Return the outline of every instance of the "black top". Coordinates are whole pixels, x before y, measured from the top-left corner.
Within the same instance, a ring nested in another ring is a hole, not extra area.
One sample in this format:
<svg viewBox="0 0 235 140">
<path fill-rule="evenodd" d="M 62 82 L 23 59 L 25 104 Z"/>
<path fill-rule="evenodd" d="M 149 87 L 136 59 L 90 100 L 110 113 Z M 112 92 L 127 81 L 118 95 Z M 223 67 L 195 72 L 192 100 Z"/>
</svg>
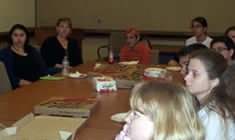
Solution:
<svg viewBox="0 0 235 140">
<path fill-rule="evenodd" d="M 14 62 L 19 60 L 14 58 L 14 53 L 11 49 L 11 46 L 9 46 L 0 50 L 0 61 L 3 61 L 5 65 L 8 75 L 9 78 L 13 88 L 14 89 L 19 87 L 19 82 L 21 79 L 21 77 L 18 77 L 16 76 L 14 71 L 16 70 L 15 66 L 16 65 L 14 64 L 18 62 Z M 36 59 L 39 64 L 39 68 L 40 67 L 37 71 L 39 71 L 40 75 L 40 76 L 44 76 L 48 74 L 48 72 L 46 68 L 46 66 L 39 52 L 34 48 L 30 46 L 29 45 L 30 51 L 29 49 L 28 55 L 32 56 Z"/>
<path fill-rule="evenodd" d="M 16 77 L 33 82 L 39 80 L 40 76 L 40 70 L 39 72 L 40 66 L 40 62 L 33 56 L 29 52 L 27 56 L 23 56 L 19 55 L 13 51 L 14 66 L 14 70 L 13 70 Z"/>
<path fill-rule="evenodd" d="M 53 67 L 57 64 L 62 64 L 63 59 L 66 53 L 65 49 L 62 46 L 57 38 L 58 37 L 49 37 L 43 44 L 41 48 L 41 54 L 44 59 L 45 62 L 48 67 L 49 68 Z M 75 66 L 83 63 L 82 56 L 81 58 L 80 52 L 81 52 L 79 47 L 77 41 L 71 38 L 67 38 L 68 40 L 68 45 L 67 49 L 68 53 L 68 58 L 70 65 L 71 66 Z"/>
</svg>

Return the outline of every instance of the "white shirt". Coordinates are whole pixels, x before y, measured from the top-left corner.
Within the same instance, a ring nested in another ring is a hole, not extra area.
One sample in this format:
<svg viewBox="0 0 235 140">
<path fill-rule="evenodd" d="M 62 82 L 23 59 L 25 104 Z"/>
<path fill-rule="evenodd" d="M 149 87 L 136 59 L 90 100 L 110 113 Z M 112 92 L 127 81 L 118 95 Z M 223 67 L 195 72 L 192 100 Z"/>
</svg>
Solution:
<svg viewBox="0 0 235 140">
<path fill-rule="evenodd" d="M 188 46 L 196 43 L 200 43 L 204 45 L 209 48 L 210 48 L 211 41 L 214 40 L 208 36 L 206 38 L 203 42 L 198 42 L 195 36 L 192 37 L 186 40 L 185 45 L 186 46 Z"/>
<path fill-rule="evenodd" d="M 206 107 L 203 107 L 198 113 L 199 119 L 200 117 L 201 122 L 205 129 L 206 135 L 205 140 L 235 140 L 235 123 L 233 123 L 232 119 L 228 119 L 224 121 L 224 119 L 217 113 L 213 111 L 208 111 L 210 110 Z"/>
</svg>

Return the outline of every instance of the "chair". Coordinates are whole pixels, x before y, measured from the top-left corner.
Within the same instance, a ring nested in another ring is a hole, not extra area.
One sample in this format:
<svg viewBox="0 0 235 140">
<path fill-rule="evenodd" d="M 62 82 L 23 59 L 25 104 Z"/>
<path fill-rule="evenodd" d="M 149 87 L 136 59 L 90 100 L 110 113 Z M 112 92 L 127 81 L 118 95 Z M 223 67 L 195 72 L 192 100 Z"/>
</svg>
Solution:
<svg viewBox="0 0 235 140">
<path fill-rule="evenodd" d="M 159 64 L 159 50 L 157 49 L 153 49 L 151 50 L 152 58 L 152 64 Z"/>
<path fill-rule="evenodd" d="M 121 47 L 123 47 L 126 43 L 126 37 L 125 32 L 120 32 L 116 31 L 118 32 L 111 32 L 110 35 L 109 40 L 107 45 L 101 46 L 97 49 L 97 55 L 99 60 L 102 60 L 107 59 L 107 56 L 103 58 L 101 56 L 101 50 L 104 49 L 108 49 L 110 45 L 111 47 L 112 45 L 112 49 L 114 54 L 114 58 L 120 57 L 119 56 L 119 55 Z"/>
<path fill-rule="evenodd" d="M 122 32 L 118 31 L 116 32 L 112 32 L 111 31 L 109 40 L 108 45 L 100 46 L 97 50 L 97 55 L 99 60 L 107 60 L 107 56 L 109 55 L 106 55 L 106 57 L 101 57 L 101 50 L 104 49 L 108 49 L 110 45 L 111 47 L 112 45 L 113 54 L 114 52 L 114 57 L 115 61 L 119 61 L 119 58 L 120 50 L 126 43 L 126 36 L 125 32 Z M 149 38 L 145 35 L 139 39 L 142 41 L 144 38 L 147 42 L 149 47 L 152 49 L 152 46 Z"/>
<path fill-rule="evenodd" d="M 10 81 L 8 77 L 7 71 L 6 71 L 4 63 L 0 61 L 0 78 L 1 76 L 0 81 L 0 94 L 2 94 L 12 90 L 12 87 Z"/>
</svg>

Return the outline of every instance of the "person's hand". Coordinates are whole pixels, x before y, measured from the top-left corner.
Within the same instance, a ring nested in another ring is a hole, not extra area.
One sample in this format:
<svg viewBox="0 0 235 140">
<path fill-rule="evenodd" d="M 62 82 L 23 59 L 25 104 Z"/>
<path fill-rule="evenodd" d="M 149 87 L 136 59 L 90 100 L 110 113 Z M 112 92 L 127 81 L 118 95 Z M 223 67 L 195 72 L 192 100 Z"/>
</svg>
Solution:
<svg viewBox="0 0 235 140">
<path fill-rule="evenodd" d="M 31 84 L 32 82 L 27 80 L 21 79 L 19 83 L 20 86 L 25 86 Z"/>
<path fill-rule="evenodd" d="M 63 65 L 61 64 L 56 64 L 55 67 L 58 68 L 63 68 Z"/>
</svg>

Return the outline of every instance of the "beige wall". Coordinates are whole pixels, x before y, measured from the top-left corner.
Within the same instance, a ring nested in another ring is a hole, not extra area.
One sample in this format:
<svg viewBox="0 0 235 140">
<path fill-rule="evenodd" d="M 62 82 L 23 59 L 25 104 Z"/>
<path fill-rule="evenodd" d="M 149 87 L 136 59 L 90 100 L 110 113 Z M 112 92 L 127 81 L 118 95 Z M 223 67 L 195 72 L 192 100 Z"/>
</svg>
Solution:
<svg viewBox="0 0 235 140">
<path fill-rule="evenodd" d="M 69 1 L 61 0 L 38 0 L 38 25 L 54 25 L 57 18 L 63 16 L 67 16 L 71 18 L 75 27 L 87 28 L 94 29 L 125 29 L 132 26 L 139 28 L 143 30 L 170 31 L 190 31 L 190 22 L 193 17 L 198 16 L 205 16 L 209 23 L 209 32 L 224 32 L 225 29 L 233 24 L 235 24 L 234 11 L 235 0 L 144 0 L 146 1 L 140 0 L 67 0 Z M 96 20 L 100 17 L 101 21 L 99 24 Z"/>
<path fill-rule="evenodd" d="M 0 23 L 0 32 L 5 32 L 10 30 L 11 26 L 17 23 L 23 24 L 28 27 L 35 27 L 35 0 L 0 0 L 0 18 L 1 16 Z"/>
</svg>

